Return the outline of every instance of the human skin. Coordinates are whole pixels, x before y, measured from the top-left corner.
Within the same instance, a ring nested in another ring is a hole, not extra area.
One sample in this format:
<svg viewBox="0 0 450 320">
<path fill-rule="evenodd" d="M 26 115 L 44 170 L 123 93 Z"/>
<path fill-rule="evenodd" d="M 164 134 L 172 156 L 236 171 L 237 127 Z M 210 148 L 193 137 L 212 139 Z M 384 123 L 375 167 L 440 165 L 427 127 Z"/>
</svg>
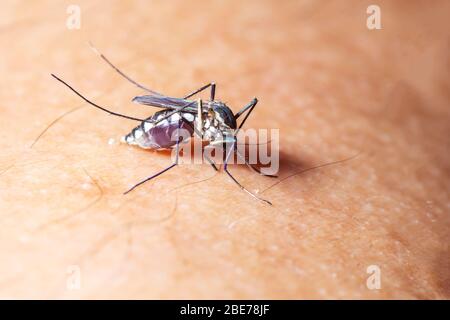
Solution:
<svg viewBox="0 0 450 320">
<path fill-rule="evenodd" d="M 369 30 L 366 25 L 368 1 L 233 1 L 206 3 L 193 1 L 77 2 L 81 9 L 81 29 L 66 29 L 67 4 L 48 0 L 23 4 L 2 1 L 0 13 L 0 121 L 2 137 L 0 143 L 0 298 L 138 298 L 355 299 L 448 299 L 450 295 L 449 264 L 450 190 L 449 151 L 450 119 L 448 1 L 380 1 L 382 30 Z M 135 117 L 146 117 L 158 109 L 132 104 L 130 98 L 143 93 L 112 70 L 88 48 L 91 40 L 108 58 L 135 79 L 157 91 L 179 97 L 213 80 L 217 83 L 217 96 L 237 111 L 256 95 L 260 101 L 245 127 L 280 129 L 280 170 L 278 179 L 259 176 L 244 166 L 231 166 L 232 173 L 247 187 L 273 202 L 273 207 L 255 200 L 236 186 L 223 172 L 215 173 L 208 164 L 179 166 L 123 196 L 131 185 L 171 164 L 170 153 L 150 151 L 114 143 L 137 124 L 132 121 L 112 116 L 90 107 L 49 75 L 54 72 L 98 104 Z M 374 265 L 381 273 L 381 288 L 373 290 L 366 285 Z M 346 159 L 342 162 L 302 172 L 310 167 Z M 75 110 L 58 120 L 36 139 L 56 118 L 71 110 Z"/>
</svg>

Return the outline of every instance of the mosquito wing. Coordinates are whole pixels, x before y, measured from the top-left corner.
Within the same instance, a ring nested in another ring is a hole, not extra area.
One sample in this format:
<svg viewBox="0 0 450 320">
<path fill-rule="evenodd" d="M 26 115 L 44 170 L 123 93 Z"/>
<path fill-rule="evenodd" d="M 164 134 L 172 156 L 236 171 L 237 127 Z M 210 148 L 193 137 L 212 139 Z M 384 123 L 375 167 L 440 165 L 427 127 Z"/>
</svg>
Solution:
<svg viewBox="0 0 450 320">
<path fill-rule="evenodd" d="M 131 101 L 141 104 L 156 107 L 167 109 L 174 109 L 172 110 L 178 109 L 184 107 L 188 104 L 193 104 L 184 109 L 185 112 L 197 113 L 197 107 L 194 101 L 185 99 L 168 97 L 167 96 L 149 95 L 144 95 L 142 96 L 137 96 Z"/>
</svg>

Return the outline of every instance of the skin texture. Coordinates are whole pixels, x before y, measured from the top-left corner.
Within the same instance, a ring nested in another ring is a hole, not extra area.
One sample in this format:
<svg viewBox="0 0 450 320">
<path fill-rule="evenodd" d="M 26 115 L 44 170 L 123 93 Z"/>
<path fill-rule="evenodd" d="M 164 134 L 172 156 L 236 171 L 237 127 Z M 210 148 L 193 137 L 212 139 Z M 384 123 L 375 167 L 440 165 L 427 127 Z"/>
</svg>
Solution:
<svg viewBox="0 0 450 320">
<path fill-rule="evenodd" d="M 449 42 L 448 1 L 376 1 L 381 8 L 382 30 L 368 30 L 366 9 L 373 1 L 184 1 L 75 1 L 81 8 L 81 30 L 69 30 L 66 26 L 68 1 L 36 1 L 24 3 L 2 1 L 0 13 L 0 134 L 0 298 L 253 298 L 448 299 L 450 295 L 449 269 L 450 185 L 449 139 L 450 133 Z M 182 96 L 211 81 L 217 82 L 217 96 L 237 111 L 256 95 L 260 102 L 245 127 L 249 128 L 280 128 L 280 179 L 258 176 L 241 165 L 230 169 L 243 184 L 273 202 L 273 207 L 258 202 L 237 188 L 223 172 L 216 174 L 208 165 L 181 165 L 124 197 L 121 193 L 135 183 L 170 164 L 170 154 L 111 143 L 137 125 L 133 121 L 117 118 L 91 108 L 50 76 L 53 71 L 95 101 L 116 111 L 139 117 L 148 116 L 158 109 L 131 104 L 131 97 L 144 93 L 116 74 L 89 49 L 90 40 L 126 73 L 153 89 L 171 96 Z M 366 286 L 368 266 L 376 265 L 381 272 L 381 289 L 371 290 Z M 292 176 L 267 190 L 283 178 L 314 166 L 358 155 L 352 159 Z M 33 142 L 51 122 L 68 111 L 72 111 L 49 128 L 31 148 Z M 81 277 L 78 289 L 71 286 L 77 274 Z"/>
</svg>

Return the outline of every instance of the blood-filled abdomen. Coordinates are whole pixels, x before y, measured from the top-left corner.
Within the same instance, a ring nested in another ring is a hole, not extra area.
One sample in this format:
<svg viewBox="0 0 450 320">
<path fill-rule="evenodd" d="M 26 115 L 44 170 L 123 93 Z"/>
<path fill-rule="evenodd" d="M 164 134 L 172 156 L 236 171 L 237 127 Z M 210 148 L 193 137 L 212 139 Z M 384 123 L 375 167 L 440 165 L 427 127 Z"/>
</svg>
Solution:
<svg viewBox="0 0 450 320">
<path fill-rule="evenodd" d="M 123 142 L 133 145 L 137 145 L 142 148 L 151 149 L 164 149 L 173 147 L 177 141 L 177 135 L 178 133 L 180 140 L 190 138 L 194 132 L 192 122 L 194 121 L 189 121 L 183 117 L 180 117 L 179 113 L 173 114 L 166 119 L 156 122 L 173 112 L 173 110 L 164 110 L 156 113 L 131 131 L 130 133 L 123 138 Z M 188 114 L 188 120 L 194 119 L 193 114 Z M 177 134 L 177 129 L 180 128 L 180 130 Z"/>
</svg>

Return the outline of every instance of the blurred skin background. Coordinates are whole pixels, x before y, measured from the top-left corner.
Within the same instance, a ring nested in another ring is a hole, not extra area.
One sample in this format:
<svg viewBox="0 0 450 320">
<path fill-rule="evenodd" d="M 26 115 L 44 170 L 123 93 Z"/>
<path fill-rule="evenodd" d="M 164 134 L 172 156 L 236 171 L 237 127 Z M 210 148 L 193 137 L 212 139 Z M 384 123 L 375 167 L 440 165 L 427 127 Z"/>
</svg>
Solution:
<svg viewBox="0 0 450 320">
<path fill-rule="evenodd" d="M 277 298 L 300 299 L 449 298 L 449 212 L 450 208 L 449 181 L 450 92 L 449 87 L 449 1 L 289 1 L 3 1 L 0 5 L 0 232 L 0 298 Z M 233 184 L 223 173 L 215 174 L 208 165 L 182 165 L 125 197 L 121 194 L 126 188 L 170 164 L 170 155 L 107 142 L 129 132 L 137 123 L 107 115 L 90 107 L 49 75 L 55 72 L 89 98 L 116 111 L 138 117 L 150 116 L 157 109 L 131 104 L 131 98 L 143 93 L 118 75 L 89 49 L 89 40 L 130 77 L 159 92 L 178 98 L 213 80 L 217 83 L 217 97 L 230 105 L 235 112 L 256 96 L 260 102 L 245 127 L 280 129 L 280 179 L 260 177 L 241 165 L 231 169 L 243 184 L 273 202 L 273 208 L 255 201 Z M 306 170 L 321 164 L 352 158 L 343 162 L 312 170 Z"/>
</svg>

